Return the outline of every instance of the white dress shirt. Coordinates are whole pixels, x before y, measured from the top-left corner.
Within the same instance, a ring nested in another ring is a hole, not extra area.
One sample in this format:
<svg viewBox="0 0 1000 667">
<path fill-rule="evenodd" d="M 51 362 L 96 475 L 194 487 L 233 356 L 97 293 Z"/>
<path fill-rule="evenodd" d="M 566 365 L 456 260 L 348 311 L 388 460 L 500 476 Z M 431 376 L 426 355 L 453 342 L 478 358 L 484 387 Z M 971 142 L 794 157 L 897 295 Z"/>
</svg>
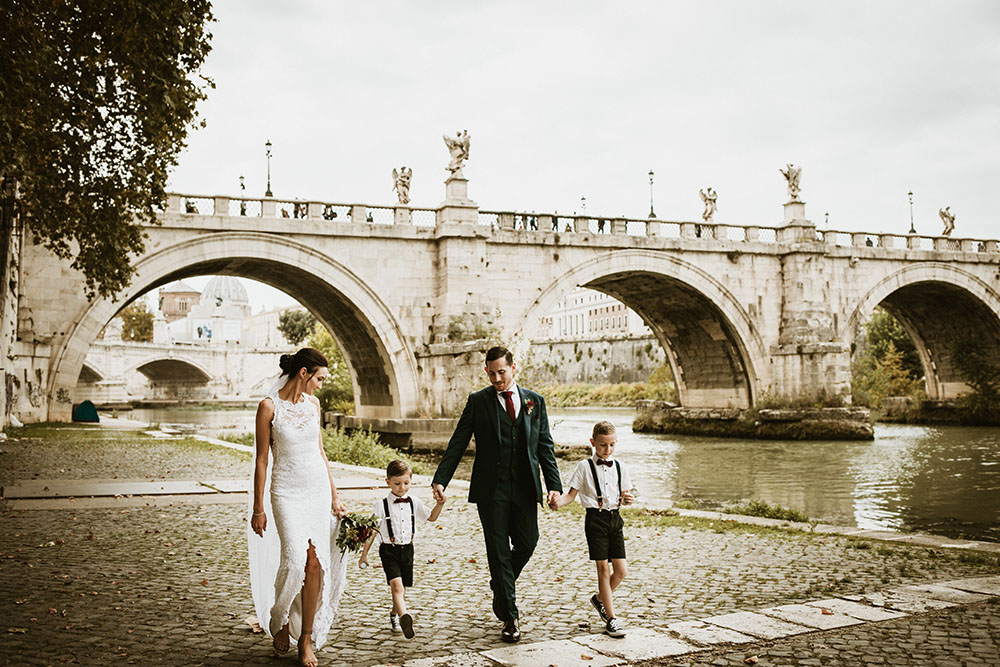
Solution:
<svg viewBox="0 0 1000 667">
<path fill-rule="evenodd" d="M 374 505 L 374 514 L 380 519 L 379 534 L 383 543 L 397 545 L 408 544 L 412 542 L 414 533 L 414 527 L 411 520 L 411 509 L 409 503 L 395 503 L 397 497 L 390 492 L 385 498 L 388 502 L 390 519 L 395 543 L 391 541 L 385 518 L 383 499 L 377 500 Z M 431 512 L 424 503 L 415 497 L 407 495 L 402 498 L 410 498 L 413 505 L 412 517 L 418 522 L 427 521 Z"/>
<path fill-rule="evenodd" d="M 597 508 L 607 510 L 618 509 L 620 505 L 621 490 L 631 490 L 632 484 L 626 467 L 613 459 L 609 459 L 612 463 L 611 467 L 597 464 L 598 458 L 595 454 L 592 458 L 579 461 L 572 473 L 567 486 L 577 490 L 581 506 L 585 508 Z M 590 461 L 594 462 L 603 500 L 603 505 L 599 504 L 597 498 L 597 487 L 595 487 L 594 478 L 590 465 Z M 617 466 L 621 465 L 621 488 L 619 488 Z"/>
<path fill-rule="evenodd" d="M 521 407 L 520 395 L 516 383 L 512 382 L 508 390 L 512 392 L 510 397 L 514 406 L 515 420 L 519 415 Z M 502 392 L 497 392 L 496 395 L 504 413 L 506 413 L 506 402 Z"/>
</svg>

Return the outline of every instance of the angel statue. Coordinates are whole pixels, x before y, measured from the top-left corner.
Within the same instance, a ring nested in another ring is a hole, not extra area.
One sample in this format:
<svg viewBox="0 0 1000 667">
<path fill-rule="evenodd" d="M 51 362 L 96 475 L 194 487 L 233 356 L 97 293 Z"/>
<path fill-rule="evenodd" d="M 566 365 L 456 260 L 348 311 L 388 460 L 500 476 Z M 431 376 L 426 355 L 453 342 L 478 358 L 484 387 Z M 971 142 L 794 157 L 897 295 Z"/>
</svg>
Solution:
<svg viewBox="0 0 1000 667">
<path fill-rule="evenodd" d="M 397 194 L 399 205 L 406 205 L 410 204 L 409 191 L 412 174 L 412 170 L 403 165 L 399 170 L 393 168 L 393 174 L 394 184 L 393 189 Z"/>
<path fill-rule="evenodd" d="M 705 191 L 699 190 L 700 195 L 705 207 L 702 217 L 705 222 L 708 223 L 712 222 L 714 214 L 717 209 L 717 194 L 710 186 L 706 193 Z"/>
<path fill-rule="evenodd" d="M 948 236 L 954 231 L 955 215 L 950 212 L 950 206 L 946 206 L 945 208 L 939 210 L 939 214 L 944 224 L 944 229 L 941 235 Z"/>
<path fill-rule="evenodd" d="M 800 191 L 799 181 L 801 173 L 801 167 L 794 167 L 791 163 L 787 163 L 785 169 L 778 170 L 783 174 L 786 179 L 790 198 L 790 202 L 798 202 Z"/>
<path fill-rule="evenodd" d="M 451 172 L 451 178 L 464 178 L 462 171 L 464 161 L 469 158 L 470 139 L 466 129 L 456 133 L 456 138 L 451 138 L 446 135 L 442 135 L 451 156 L 451 159 L 446 169 Z"/>
</svg>

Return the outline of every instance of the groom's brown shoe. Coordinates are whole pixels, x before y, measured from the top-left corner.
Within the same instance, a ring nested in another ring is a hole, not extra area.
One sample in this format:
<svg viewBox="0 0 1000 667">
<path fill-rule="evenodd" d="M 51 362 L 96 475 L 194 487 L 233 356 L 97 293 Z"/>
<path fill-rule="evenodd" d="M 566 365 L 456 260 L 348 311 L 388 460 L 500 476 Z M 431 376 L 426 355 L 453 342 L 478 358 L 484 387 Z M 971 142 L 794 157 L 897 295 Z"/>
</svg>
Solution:
<svg viewBox="0 0 1000 667">
<path fill-rule="evenodd" d="M 517 619 L 512 619 L 507 621 L 506 621 L 502 630 L 501 637 L 504 642 L 513 643 L 520 641 L 521 635 Z"/>
</svg>

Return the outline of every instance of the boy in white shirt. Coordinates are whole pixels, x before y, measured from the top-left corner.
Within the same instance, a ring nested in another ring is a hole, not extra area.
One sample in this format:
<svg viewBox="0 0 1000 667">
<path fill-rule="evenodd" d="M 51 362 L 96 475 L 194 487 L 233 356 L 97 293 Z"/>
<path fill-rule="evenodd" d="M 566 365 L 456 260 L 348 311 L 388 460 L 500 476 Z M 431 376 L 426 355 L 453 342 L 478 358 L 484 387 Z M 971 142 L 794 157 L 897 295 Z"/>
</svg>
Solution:
<svg viewBox="0 0 1000 667">
<path fill-rule="evenodd" d="M 417 521 L 434 521 L 439 517 L 445 501 L 441 498 L 431 510 L 417 498 L 408 495 L 412 476 L 412 468 L 403 460 L 394 460 L 387 466 L 386 481 L 391 491 L 386 497 L 374 503 L 374 514 L 380 519 L 379 536 L 381 540 L 379 552 L 383 570 L 392 595 L 392 609 L 390 613 L 390 627 L 393 632 L 402 632 L 408 640 L 414 636 L 412 616 L 407 612 L 405 602 L 405 588 L 412 586 L 414 557 L 413 552 L 413 542 Z M 363 568 L 368 566 L 367 556 L 375 535 L 365 543 L 358 565 Z"/>
<path fill-rule="evenodd" d="M 620 506 L 633 504 L 634 500 L 631 481 L 627 471 L 620 462 L 611 458 L 617 443 L 615 426 L 606 420 L 595 424 L 590 442 L 594 448 L 594 456 L 578 463 L 568 482 L 569 491 L 561 496 L 553 508 L 557 509 L 573 502 L 579 493 L 581 505 L 586 509 L 585 529 L 590 557 L 596 564 L 599 593 L 589 599 L 605 623 L 605 632 L 612 637 L 625 637 L 625 629 L 614 613 L 612 593 L 625 578 L 627 570 L 622 518 L 619 513 Z"/>
</svg>

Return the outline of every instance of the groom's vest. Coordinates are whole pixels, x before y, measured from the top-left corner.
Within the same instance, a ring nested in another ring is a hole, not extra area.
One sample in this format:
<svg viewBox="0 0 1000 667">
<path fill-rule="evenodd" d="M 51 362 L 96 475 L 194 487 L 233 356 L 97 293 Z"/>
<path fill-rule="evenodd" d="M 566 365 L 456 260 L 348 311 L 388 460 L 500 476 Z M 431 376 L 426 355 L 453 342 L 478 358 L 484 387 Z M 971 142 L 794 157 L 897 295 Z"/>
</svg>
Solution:
<svg viewBox="0 0 1000 667">
<path fill-rule="evenodd" d="M 524 436 L 523 423 L 525 416 L 523 404 L 516 420 L 512 423 L 504 407 L 500 405 L 499 400 L 494 400 L 495 409 L 497 410 L 500 428 L 500 452 L 498 472 L 498 482 L 512 481 L 514 487 L 533 487 L 530 475 L 530 468 Z M 532 502 L 534 501 L 534 490 L 531 494 Z"/>
</svg>

